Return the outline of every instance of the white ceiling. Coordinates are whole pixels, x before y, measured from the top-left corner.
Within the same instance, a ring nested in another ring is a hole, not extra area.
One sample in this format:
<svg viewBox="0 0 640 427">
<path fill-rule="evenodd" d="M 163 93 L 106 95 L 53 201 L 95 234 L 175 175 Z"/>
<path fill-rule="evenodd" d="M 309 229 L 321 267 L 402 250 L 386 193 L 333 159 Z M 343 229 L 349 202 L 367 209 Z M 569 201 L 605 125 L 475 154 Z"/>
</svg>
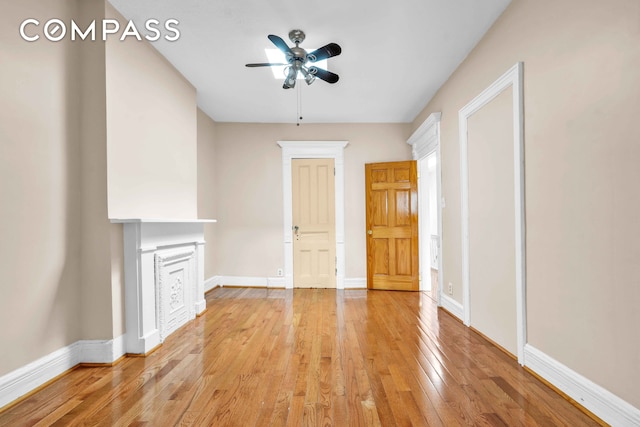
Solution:
<svg viewBox="0 0 640 427">
<path fill-rule="evenodd" d="M 138 28 L 144 28 L 144 21 L 153 18 L 163 21 L 172 18 L 179 20 L 180 39 L 176 42 L 158 41 L 153 44 L 198 90 L 198 106 L 218 122 L 245 122 L 288 123 L 296 121 L 297 97 L 301 95 L 303 123 L 358 122 L 381 122 L 400 123 L 412 121 L 505 9 L 511 0 L 326 0 L 322 2 L 302 0 L 109 0 L 128 19 L 133 19 Z M 288 32 L 295 28 L 303 29 L 307 36 L 301 47 L 310 50 L 334 41 L 342 47 L 342 55 L 329 59 L 328 69 L 340 75 L 340 81 L 334 85 L 318 80 L 309 86 L 299 80 L 295 90 L 283 90 L 281 81 L 275 80 L 269 68 L 246 68 L 245 63 L 267 62 L 264 49 L 275 47 L 267 38 L 268 34 L 280 35 L 289 45 Z"/>
</svg>

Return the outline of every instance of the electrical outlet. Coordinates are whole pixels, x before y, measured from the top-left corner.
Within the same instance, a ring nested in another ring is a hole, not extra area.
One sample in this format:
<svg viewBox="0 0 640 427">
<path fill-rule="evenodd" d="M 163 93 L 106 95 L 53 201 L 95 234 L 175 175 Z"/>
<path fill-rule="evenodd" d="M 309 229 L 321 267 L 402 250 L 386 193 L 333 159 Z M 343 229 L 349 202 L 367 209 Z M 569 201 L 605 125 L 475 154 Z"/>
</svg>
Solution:
<svg viewBox="0 0 640 427">
<path fill-rule="evenodd" d="M 283 275 L 283 270 L 282 268 L 278 268 L 277 271 L 277 275 L 278 277 L 282 277 L 284 274 Z"/>
<path fill-rule="evenodd" d="M 453 295 L 453 285 L 450 281 L 448 284 L 448 291 L 449 295 Z"/>
</svg>

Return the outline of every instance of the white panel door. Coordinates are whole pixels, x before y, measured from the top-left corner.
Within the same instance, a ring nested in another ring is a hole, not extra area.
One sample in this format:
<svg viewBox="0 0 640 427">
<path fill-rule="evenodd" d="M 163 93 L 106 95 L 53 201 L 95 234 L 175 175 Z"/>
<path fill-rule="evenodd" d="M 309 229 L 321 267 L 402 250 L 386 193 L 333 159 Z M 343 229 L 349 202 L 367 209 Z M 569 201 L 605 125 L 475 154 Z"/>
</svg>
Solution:
<svg viewBox="0 0 640 427">
<path fill-rule="evenodd" d="M 335 200 L 334 159 L 292 159 L 292 188 L 294 268 L 294 287 L 305 288 L 336 288 Z"/>
</svg>

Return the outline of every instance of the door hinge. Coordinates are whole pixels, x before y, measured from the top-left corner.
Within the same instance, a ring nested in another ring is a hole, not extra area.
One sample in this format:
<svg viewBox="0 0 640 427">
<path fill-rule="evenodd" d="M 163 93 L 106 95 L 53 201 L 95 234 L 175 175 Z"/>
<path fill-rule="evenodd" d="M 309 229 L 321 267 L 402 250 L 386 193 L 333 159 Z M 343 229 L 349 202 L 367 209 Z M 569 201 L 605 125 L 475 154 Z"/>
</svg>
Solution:
<svg viewBox="0 0 640 427">
<path fill-rule="evenodd" d="M 334 177 L 336 174 L 336 170 L 334 166 Z"/>
<path fill-rule="evenodd" d="M 335 258 L 335 274 L 337 277 L 337 255 Z"/>
</svg>

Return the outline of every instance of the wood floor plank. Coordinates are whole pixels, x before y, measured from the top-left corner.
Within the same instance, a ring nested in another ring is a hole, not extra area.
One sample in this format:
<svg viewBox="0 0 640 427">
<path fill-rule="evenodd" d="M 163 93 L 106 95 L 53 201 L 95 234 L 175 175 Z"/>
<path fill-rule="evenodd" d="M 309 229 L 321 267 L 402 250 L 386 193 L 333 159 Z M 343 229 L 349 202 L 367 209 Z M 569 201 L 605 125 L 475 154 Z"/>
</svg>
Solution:
<svg viewBox="0 0 640 427">
<path fill-rule="evenodd" d="M 0 414 L 1 426 L 208 426 L 212 425 L 251 426 L 448 426 L 467 425 L 490 426 L 594 426 L 598 424 L 517 364 L 513 359 L 442 310 L 424 292 L 348 291 L 312 289 L 281 290 L 237 288 L 219 288 L 207 294 L 207 312 L 169 337 L 160 348 L 146 358 L 127 358 L 112 367 L 80 367 L 70 372 Z"/>
</svg>

